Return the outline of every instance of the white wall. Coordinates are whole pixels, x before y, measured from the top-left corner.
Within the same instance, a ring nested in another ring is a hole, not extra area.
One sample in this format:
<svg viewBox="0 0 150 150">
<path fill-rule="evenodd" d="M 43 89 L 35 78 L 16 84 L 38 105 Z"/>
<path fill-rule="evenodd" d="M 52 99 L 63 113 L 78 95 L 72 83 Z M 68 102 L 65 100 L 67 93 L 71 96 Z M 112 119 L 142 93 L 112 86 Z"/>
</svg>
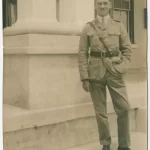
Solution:
<svg viewBox="0 0 150 150">
<path fill-rule="evenodd" d="M 137 61 L 140 61 L 140 66 L 142 67 L 146 67 L 146 59 L 147 55 L 146 57 L 147 47 L 147 29 L 144 29 L 144 8 L 146 8 L 146 0 L 140 1 L 142 0 L 134 0 L 134 19 L 135 31 L 134 29 L 135 35 L 135 42 L 138 46 L 137 54 L 138 52 L 139 54 L 139 58 L 140 60 L 137 59 Z"/>
</svg>

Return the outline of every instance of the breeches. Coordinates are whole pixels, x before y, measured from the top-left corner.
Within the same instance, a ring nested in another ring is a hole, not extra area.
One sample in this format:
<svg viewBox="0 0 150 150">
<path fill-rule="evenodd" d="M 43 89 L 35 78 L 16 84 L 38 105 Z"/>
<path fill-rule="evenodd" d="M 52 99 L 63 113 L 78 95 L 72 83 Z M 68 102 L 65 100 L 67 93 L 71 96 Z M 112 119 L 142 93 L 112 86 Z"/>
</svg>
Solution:
<svg viewBox="0 0 150 150">
<path fill-rule="evenodd" d="M 96 115 L 97 122 L 98 126 L 100 142 L 103 145 L 109 145 L 111 142 L 111 138 L 109 126 L 108 122 L 106 96 L 106 86 L 107 86 L 111 97 L 114 109 L 117 115 L 118 135 L 118 142 L 120 147 L 126 147 L 130 146 L 130 135 L 129 118 L 129 114 L 130 106 L 128 101 L 128 97 L 126 87 L 126 85 L 124 81 L 124 77 L 120 75 L 116 76 L 113 75 L 107 71 L 104 77 L 101 80 L 97 81 L 90 81 L 91 85 L 91 91 L 90 93 L 92 98 L 95 111 Z"/>
</svg>

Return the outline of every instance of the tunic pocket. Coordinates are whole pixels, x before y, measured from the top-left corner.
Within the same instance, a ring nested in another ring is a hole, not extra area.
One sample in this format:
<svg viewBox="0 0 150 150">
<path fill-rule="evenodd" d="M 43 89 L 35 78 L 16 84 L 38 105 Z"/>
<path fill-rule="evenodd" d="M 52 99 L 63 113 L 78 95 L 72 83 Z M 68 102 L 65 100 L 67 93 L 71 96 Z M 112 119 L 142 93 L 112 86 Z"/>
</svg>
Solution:
<svg viewBox="0 0 150 150">
<path fill-rule="evenodd" d="M 114 31 L 110 30 L 108 30 L 108 37 L 109 45 L 113 46 L 112 45 L 114 46 L 112 47 L 118 47 L 119 45 L 120 32 L 119 31 L 115 31 L 114 29 Z"/>
</svg>

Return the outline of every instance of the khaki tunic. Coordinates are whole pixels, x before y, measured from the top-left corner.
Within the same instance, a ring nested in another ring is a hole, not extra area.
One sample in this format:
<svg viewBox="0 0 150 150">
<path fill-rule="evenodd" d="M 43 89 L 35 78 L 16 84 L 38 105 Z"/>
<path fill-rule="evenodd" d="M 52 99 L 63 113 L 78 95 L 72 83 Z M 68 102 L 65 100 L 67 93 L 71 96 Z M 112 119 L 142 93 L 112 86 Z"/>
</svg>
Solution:
<svg viewBox="0 0 150 150">
<path fill-rule="evenodd" d="M 119 50 L 120 54 L 119 56 L 110 58 L 103 58 L 89 57 L 90 50 L 91 51 L 107 51 L 103 43 L 100 41 L 98 36 L 93 29 L 89 23 L 85 25 L 80 37 L 79 47 L 78 58 L 79 68 L 81 80 L 89 79 L 92 80 L 100 80 L 105 74 L 107 68 L 113 75 L 118 75 L 126 73 L 128 69 L 128 65 L 130 61 L 131 57 L 131 45 L 128 34 L 123 24 L 117 21 L 112 20 L 111 18 L 109 19 L 106 27 L 104 29 L 98 20 L 97 18 L 92 22 L 99 30 L 100 34 L 104 40 L 107 45 L 108 48 L 114 50 Z"/>
</svg>

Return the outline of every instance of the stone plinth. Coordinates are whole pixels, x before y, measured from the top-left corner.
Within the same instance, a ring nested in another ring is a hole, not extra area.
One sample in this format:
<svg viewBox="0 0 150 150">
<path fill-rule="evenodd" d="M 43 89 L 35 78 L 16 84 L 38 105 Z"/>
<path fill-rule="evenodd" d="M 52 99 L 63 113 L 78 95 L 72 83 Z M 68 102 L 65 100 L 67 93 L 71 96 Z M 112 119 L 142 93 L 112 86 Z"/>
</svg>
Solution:
<svg viewBox="0 0 150 150">
<path fill-rule="evenodd" d="M 28 109 L 50 108 L 63 106 L 83 103 L 91 101 L 91 99 L 88 93 L 84 92 L 79 76 L 77 57 L 79 38 L 79 36 L 68 35 L 32 34 L 23 34 L 25 35 L 9 36 L 5 36 L 4 39 L 4 103 Z M 134 90 L 137 91 L 137 89 L 129 89 L 129 92 Z M 135 84 L 141 84 L 136 82 L 138 81 L 134 81 Z M 133 82 L 131 80 L 131 85 Z"/>
</svg>

